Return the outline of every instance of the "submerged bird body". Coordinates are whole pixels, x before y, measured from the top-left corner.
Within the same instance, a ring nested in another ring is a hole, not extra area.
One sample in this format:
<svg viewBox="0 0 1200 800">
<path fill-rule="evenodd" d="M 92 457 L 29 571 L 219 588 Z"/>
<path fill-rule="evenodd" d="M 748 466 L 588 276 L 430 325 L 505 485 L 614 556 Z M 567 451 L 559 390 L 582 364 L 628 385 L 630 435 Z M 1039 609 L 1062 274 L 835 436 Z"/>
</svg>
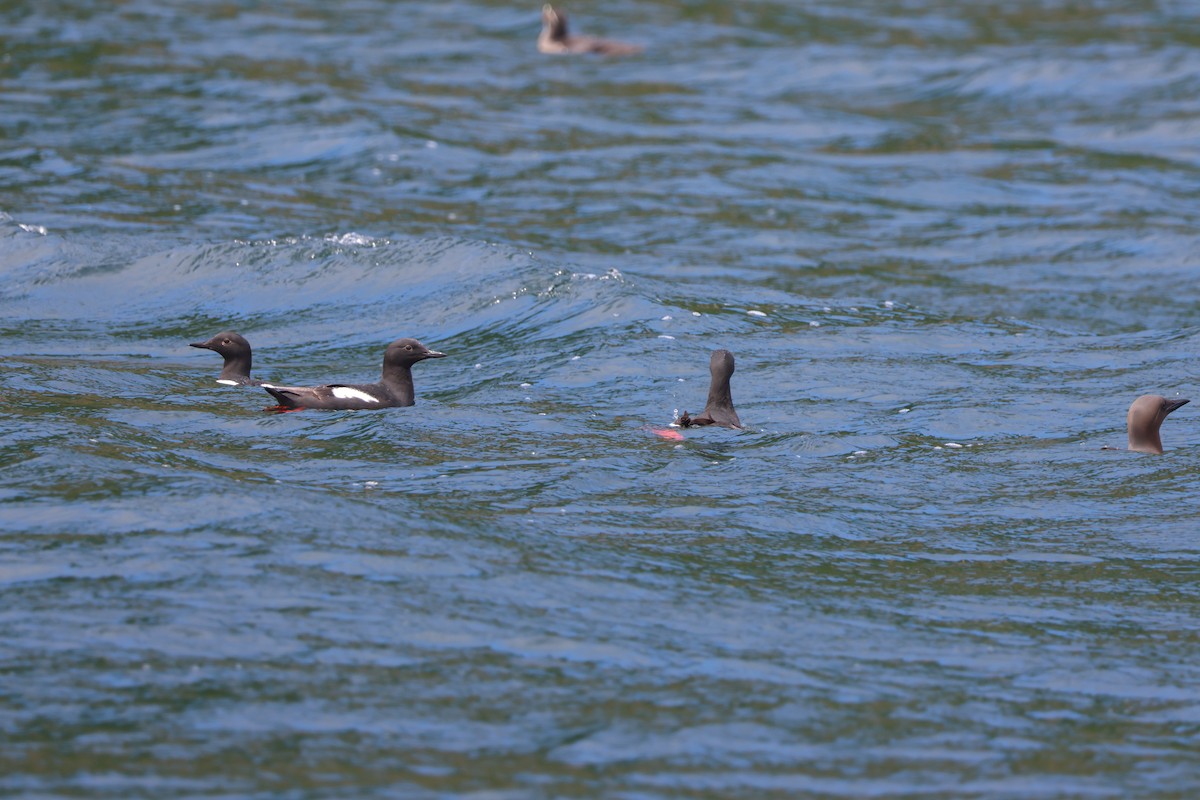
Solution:
<svg viewBox="0 0 1200 800">
<path fill-rule="evenodd" d="M 1163 451 L 1160 435 L 1160 426 L 1170 413 L 1189 402 L 1188 399 L 1169 400 L 1159 395 L 1143 395 L 1135 400 L 1130 406 L 1127 417 L 1128 450 L 1162 455 Z"/>
<path fill-rule="evenodd" d="M 190 343 L 190 346 L 215 351 L 224 358 L 224 366 L 217 379 L 218 383 L 229 385 L 255 386 L 261 383 L 250 377 L 252 365 L 252 352 L 248 341 L 236 332 L 224 331 L 203 342 Z"/>
<path fill-rule="evenodd" d="M 415 405 L 415 395 L 411 371 L 412 365 L 424 359 L 445 357 L 444 353 L 431 350 L 415 339 L 405 338 L 392 342 L 385 351 L 381 380 L 376 384 L 331 384 L 313 387 L 286 387 L 262 384 L 263 388 L 277 400 L 281 410 L 314 409 L 345 410 L 362 410 Z"/>
<path fill-rule="evenodd" d="M 542 11 L 543 27 L 538 39 L 538 48 L 540 52 L 550 54 L 567 54 L 590 53 L 605 55 L 633 55 L 641 52 L 643 47 L 591 36 L 575 36 L 568 33 L 566 14 L 555 9 L 549 4 L 544 4 Z"/>
<path fill-rule="evenodd" d="M 731 428 L 742 428 L 742 424 L 734 407 L 731 395 L 730 380 L 735 370 L 734 355 L 729 351 L 724 349 L 714 350 L 710 358 L 711 382 L 705 409 L 701 415 L 692 418 L 686 411 L 681 413 L 676 423 L 683 427 L 713 425 Z"/>
</svg>

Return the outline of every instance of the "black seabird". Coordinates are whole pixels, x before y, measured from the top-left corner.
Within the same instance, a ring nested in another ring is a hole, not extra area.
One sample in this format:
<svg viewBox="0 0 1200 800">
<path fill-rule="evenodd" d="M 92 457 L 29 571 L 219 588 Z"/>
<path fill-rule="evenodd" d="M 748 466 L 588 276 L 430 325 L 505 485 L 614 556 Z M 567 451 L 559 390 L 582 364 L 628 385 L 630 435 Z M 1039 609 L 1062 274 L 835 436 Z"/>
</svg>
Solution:
<svg viewBox="0 0 1200 800">
<path fill-rule="evenodd" d="M 542 14 L 543 25 L 537 44 L 540 52 L 550 54 L 562 54 L 593 53 L 604 55 L 632 55 L 642 52 L 643 47 L 590 36 L 573 36 L 568 33 L 566 15 L 547 4 L 543 5 Z"/>
<path fill-rule="evenodd" d="M 1127 417 L 1128 450 L 1162 455 L 1163 451 L 1160 435 L 1160 426 L 1170 413 L 1189 402 L 1188 398 L 1171 400 L 1159 395 L 1143 395 L 1135 400 L 1130 406 Z"/>
<path fill-rule="evenodd" d="M 692 418 L 685 410 L 675 422 L 682 427 L 713 425 L 731 428 L 743 428 L 734 406 L 731 395 L 730 380 L 735 370 L 734 356 L 730 351 L 723 349 L 714 350 L 710 359 L 711 382 L 704 414 Z"/>
<path fill-rule="evenodd" d="M 224 358 L 224 366 L 216 381 L 226 385 L 255 386 L 261 383 L 250 377 L 252 362 L 251 348 L 247 340 L 234 331 L 224 331 L 203 342 L 190 343 L 190 346 L 215 351 Z"/>
<path fill-rule="evenodd" d="M 410 406 L 414 405 L 415 397 L 411 368 L 413 364 L 426 359 L 443 357 L 447 354 L 431 350 L 415 339 L 403 338 L 390 343 L 385 352 L 380 382 L 371 384 L 331 384 L 313 387 L 282 387 L 264 383 L 262 387 L 279 402 L 278 410 L 314 409 L 357 410 Z"/>
</svg>

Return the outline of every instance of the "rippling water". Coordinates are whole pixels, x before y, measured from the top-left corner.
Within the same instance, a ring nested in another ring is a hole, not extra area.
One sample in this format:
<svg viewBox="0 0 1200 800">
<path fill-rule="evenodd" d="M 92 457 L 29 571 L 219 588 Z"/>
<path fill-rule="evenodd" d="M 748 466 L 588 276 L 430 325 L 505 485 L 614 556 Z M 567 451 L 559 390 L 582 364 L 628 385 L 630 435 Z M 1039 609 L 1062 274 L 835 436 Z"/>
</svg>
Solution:
<svg viewBox="0 0 1200 800">
<path fill-rule="evenodd" d="M 1197 397 L 1200 31 L 1190 4 L 1168 2 L 581 3 L 568 7 L 576 30 L 646 45 L 633 59 L 551 58 L 536 53 L 537 3 L 127 3 L 9 3 L 0 10 L 0 532 L 0 794 L 33 797 L 1191 797 L 1200 791 L 1200 494 L 1195 403 L 1165 422 L 1163 457 L 1121 453 L 1127 404 L 1140 393 Z M 412 335 L 452 357 L 416 366 L 417 407 L 376 413 L 265 414 L 265 392 L 216 386 L 219 358 L 186 345 L 230 327 L 251 339 L 258 377 L 295 383 L 374 380 L 387 341 Z M 746 431 L 697 430 L 672 443 L 649 430 L 704 405 L 709 350 L 735 351 L 734 394 Z"/>
</svg>

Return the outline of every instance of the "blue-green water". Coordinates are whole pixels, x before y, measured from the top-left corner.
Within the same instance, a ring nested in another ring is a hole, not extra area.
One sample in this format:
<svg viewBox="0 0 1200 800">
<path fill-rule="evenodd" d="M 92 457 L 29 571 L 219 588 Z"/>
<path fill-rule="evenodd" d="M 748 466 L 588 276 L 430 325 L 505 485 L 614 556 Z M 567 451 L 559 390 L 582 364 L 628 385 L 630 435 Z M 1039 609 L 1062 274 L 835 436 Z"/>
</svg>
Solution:
<svg viewBox="0 0 1200 800">
<path fill-rule="evenodd" d="M 1200 27 L 1189 4 L 1165 2 L 581 3 L 568 7 L 575 29 L 646 45 L 633 59 L 557 58 L 537 54 L 538 7 L 494 2 L 6 3 L 0 14 L 0 795 L 19 797 L 693 797 L 1191 797 L 1200 791 L 1200 442 L 1194 403 L 1167 419 L 1162 457 L 1099 450 L 1124 444 L 1124 410 L 1139 393 L 1199 398 L 1193 359 L 1200 346 Z M 452 356 L 416 366 L 417 407 L 376 412 L 265 414 L 266 392 L 215 385 L 220 358 L 186 345 L 230 327 L 253 342 L 257 377 L 292 383 L 375 380 L 386 342 L 410 335 Z M 649 431 L 703 405 L 710 350 L 735 352 L 734 397 L 747 430 L 689 430 L 680 444 Z"/>
</svg>

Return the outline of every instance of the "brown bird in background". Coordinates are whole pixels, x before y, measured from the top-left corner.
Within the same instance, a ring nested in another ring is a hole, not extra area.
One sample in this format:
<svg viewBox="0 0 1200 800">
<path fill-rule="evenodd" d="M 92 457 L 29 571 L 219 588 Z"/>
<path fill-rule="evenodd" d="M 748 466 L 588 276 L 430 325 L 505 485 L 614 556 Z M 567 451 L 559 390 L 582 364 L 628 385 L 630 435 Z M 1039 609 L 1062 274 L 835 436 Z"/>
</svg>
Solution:
<svg viewBox="0 0 1200 800">
<path fill-rule="evenodd" d="M 542 13 L 543 28 L 538 38 L 538 48 L 540 52 L 550 54 L 592 53 L 615 56 L 636 54 L 642 52 L 642 47 L 621 42 L 590 36 L 575 36 L 569 35 L 566 14 L 557 10 L 547 3 L 543 6 Z"/>
</svg>

